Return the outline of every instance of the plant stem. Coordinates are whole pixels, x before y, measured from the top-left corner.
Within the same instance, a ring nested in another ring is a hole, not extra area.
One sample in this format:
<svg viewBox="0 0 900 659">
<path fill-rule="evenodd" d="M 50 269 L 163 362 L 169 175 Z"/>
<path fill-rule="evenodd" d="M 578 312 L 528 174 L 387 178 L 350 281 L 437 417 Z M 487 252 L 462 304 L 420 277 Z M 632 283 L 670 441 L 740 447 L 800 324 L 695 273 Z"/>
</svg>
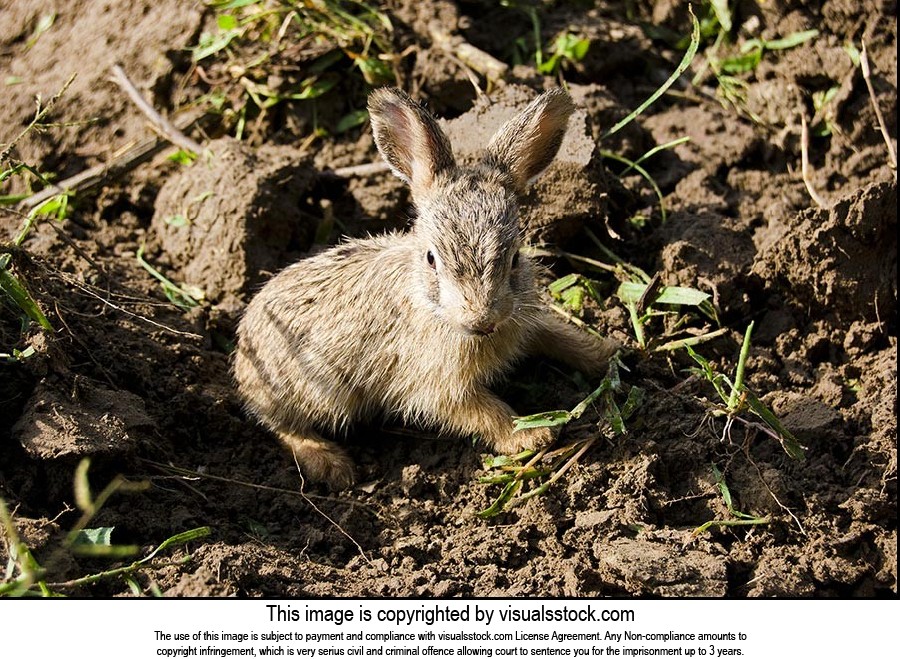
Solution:
<svg viewBox="0 0 900 659">
<path fill-rule="evenodd" d="M 746 330 L 743 341 L 740 354 L 734 384 L 727 404 L 729 412 L 733 412 L 736 408 L 740 399 L 740 394 L 744 387 L 743 382 L 746 363 L 749 355 L 750 343 L 754 323 L 752 320 Z"/>
</svg>

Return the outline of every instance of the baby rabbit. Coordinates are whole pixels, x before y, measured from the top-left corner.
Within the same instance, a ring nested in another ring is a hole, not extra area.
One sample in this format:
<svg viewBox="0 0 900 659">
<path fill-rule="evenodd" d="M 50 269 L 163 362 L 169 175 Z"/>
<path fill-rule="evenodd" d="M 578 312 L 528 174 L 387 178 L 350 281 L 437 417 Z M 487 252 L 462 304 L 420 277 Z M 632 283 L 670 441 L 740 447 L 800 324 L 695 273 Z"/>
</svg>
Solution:
<svg viewBox="0 0 900 659">
<path fill-rule="evenodd" d="M 550 443 L 554 434 L 546 428 L 512 431 L 514 411 L 487 387 L 526 354 L 540 353 L 563 361 L 587 374 L 601 371 L 617 346 L 613 341 L 597 339 L 563 322 L 543 306 L 534 281 L 535 265 L 519 251 L 522 239 L 516 198 L 550 164 L 559 149 L 573 105 L 568 94 L 558 88 L 540 95 L 495 134 L 477 165 L 457 167 L 448 139 L 430 114 L 398 88 L 375 90 L 368 103 L 376 146 L 395 174 L 409 184 L 418 214 L 411 231 L 351 240 L 288 267 L 264 286 L 249 305 L 239 327 L 233 374 L 248 411 L 274 432 L 293 453 L 304 475 L 340 490 L 353 482 L 353 464 L 344 450 L 318 433 L 334 436 L 355 422 L 385 415 L 423 424 L 456 435 L 478 435 L 494 452 L 509 453 Z"/>
</svg>

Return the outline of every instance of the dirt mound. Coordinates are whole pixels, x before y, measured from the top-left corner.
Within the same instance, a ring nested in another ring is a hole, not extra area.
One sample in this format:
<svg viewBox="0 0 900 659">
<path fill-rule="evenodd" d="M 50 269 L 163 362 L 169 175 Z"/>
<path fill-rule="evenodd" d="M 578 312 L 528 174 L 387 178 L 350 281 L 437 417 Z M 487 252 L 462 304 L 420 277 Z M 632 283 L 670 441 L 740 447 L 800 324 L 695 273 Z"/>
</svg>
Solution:
<svg viewBox="0 0 900 659">
<path fill-rule="evenodd" d="M 156 239 L 155 245 L 171 267 L 176 268 L 184 284 L 200 289 L 212 304 L 233 307 L 256 286 L 311 246 L 317 228 L 307 200 L 317 172 L 290 147 L 263 147 L 253 150 L 229 137 L 211 142 L 206 153 L 190 166 L 182 168 L 163 185 L 157 197 L 151 228 Z"/>
<path fill-rule="evenodd" d="M 783 224 L 770 227 L 770 232 L 764 239 L 753 271 L 773 287 L 785 292 L 787 298 L 811 316 L 834 313 L 844 325 L 857 321 L 872 322 L 886 322 L 895 329 L 897 322 L 897 196 L 896 182 L 876 182 L 835 202 L 830 209 L 809 209 L 787 219 Z"/>
<path fill-rule="evenodd" d="M 147 414 L 144 402 L 140 397 L 121 390 L 114 391 L 96 382 L 79 377 L 69 397 L 63 397 L 58 387 L 45 382 L 39 383 L 25 407 L 26 411 L 11 429 L 29 456 L 39 459 L 73 458 L 114 453 L 126 453 L 134 448 L 137 438 L 133 436 L 136 430 L 152 428 L 153 422 Z"/>
</svg>

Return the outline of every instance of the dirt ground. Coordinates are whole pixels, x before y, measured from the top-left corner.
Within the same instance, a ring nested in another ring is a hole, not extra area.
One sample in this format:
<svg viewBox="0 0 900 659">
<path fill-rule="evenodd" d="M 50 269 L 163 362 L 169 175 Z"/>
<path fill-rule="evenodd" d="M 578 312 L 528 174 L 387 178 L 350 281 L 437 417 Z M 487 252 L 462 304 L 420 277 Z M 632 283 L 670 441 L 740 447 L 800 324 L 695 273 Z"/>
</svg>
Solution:
<svg viewBox="0 0 900 659">
<path fill-rule="evenodd" d="M 756 323 L 746 380 L 807 450 L 798 461 L 758 428 L 710 416 L 713 387 L 685 370 L 693 364 L 684 352 L 641 354 L 609 273 L 586 271 L 609 298 L 586 308 L 583 319 L 631 347 L 621 379 L 647 392 L 625 435 L 601 439 L 548 491 L 487 520 L 475 515 L 499 495 L 499 486 L 481 483 L 483 446 L 396 425 L 353 429 L 345 441 L 359 468 L 358 483 L 339 493 L 307 483 L 303 495 L 295 466 L 270 435 L 243 413 L 229 374 L 229 353 L 241 311 L 260 283 L 313 248 L 316 222 L 333 210 L 336 225 L 329 239 L 400 227 L 413 211 L 402 183 L 387 173 L 342 178 L 330 170 L 378 161 L 367 122 L 338 133 L 334 123 L 365 98 L 360 81 L 310 100 L 284 101 L 234 139 L 233 124 L 213 115 L 185 130 L 213 153 L 189 166 L 158 156 L 75 197 L 67 219 L 40 221 L 13 257 L 12 270 L 29 288 L 55 329 L 23 328 L 16 308 L 0 306 L 0 353 L 34 348 L 30 358 L 0 360 L 0 491 L 24 540 L 56 584 L 117 565 L 106 559 L 76 557 L 58 548 L 78 519 L 71 480 L 78 461 L 88 456 L 94 492 L 120 474 L 146 488 L 112 495 L 88 526 L 113 528 L 113 542 L 150 550 L 169 536 L 206 525 L 212 532 L 134 574 L 139 589 L 171 596 L 574 596 L 895 597 L 897 592 L 897 186 L 866 83 L 846 46 L 866 42 L 875 96 L 896 149 L 896 4 L 892 2 L 736 2 L 735 48 L 753 38 L 772 40 L 816 28 L 819 35 L 792 48 L 768 50 L 744 82 L 738 103 L 722 102 L 710 69 L 698 77 L 709 42 L 675 85 L 625 129 L 607 138 L 602 134 L 657 89 L 677 66 L 687 42 L 674 47 L 663 37 L 691 32 L 685 2 L 617 3 L 538 2 L 544 43 L 565 29 L 591 41 L 587 56 L 562 70 L 578 107 L 561 157 L 522 203 L 531 239 L 603 261 L 585 228 L 620 257 L 671 284 L 711 292 L 725 333 L 696 349 L 724 371 L 734 368 L 746 324 Z M 145 117 L 108 77 L 117 61 L 157 110 L 178 117 L 199 107 L 217 79 L 240 79 L 223 56 L 197 67 L 188 50 L 216 25 L 213 8 L 184 1 L 0 0 L 1 144 L 10 142 L 33 118 L 35 94 L 48 100 L 78 73 L 49 116 L 54 125 L 19 139 L 12 155 L 61 179 L 120 156 L 122 148 L 153 136 Z M 514 37 L 531 34 L 526 14 L 476 0 L 393 0 L 383 4 L 393 26 L 399 82 L 441 117 L 463 157 L 484 143 L 476 129 L 557 81 L 524 63 L 511 68 L 479 99 L 456 55 L 438 46 L 428 24 L 435 19 L 476 48 L 503 59 Z M 523 413 L 572 408 L 594 388 L 556 364 L 534 360 L 522 363 L 502 388 L 504 397 Z M 173 281 L 203 289 L 204 303 L 186 312 L 172 304 L 136 256 L 143 245 L 143 257 Z M 650 184 L 600 151 L 635 159 L 654 147 L 686 136 L 691 138 L 642 162 L 662 192 L 667 219 Z M 694 530 L 706 521 L 730 519 L 711 467 L 722 471 L 737 510 L 769 523 Z M 58 588 L 69 595 L 107 597 L 133 593 L 124 579 Z M 803 113 L 810 119 L 809 180 L 824 205 L 815 203 L 801 175 Z M 599 417 L 593 411 L 564 431 L 563 442 L 597 434 Z M 23 216 L 0 206 L 2 242 L 17 234 Z M 546 258 L 557 277 L 572 271 L 573 262 Z M 34 39 L 39 19 L 56 11 L 53 25 Z M 18 177 L 0 193 L 22 192 Z M 327 131 L 309 140 L 314 122 Z"/>
</svg>

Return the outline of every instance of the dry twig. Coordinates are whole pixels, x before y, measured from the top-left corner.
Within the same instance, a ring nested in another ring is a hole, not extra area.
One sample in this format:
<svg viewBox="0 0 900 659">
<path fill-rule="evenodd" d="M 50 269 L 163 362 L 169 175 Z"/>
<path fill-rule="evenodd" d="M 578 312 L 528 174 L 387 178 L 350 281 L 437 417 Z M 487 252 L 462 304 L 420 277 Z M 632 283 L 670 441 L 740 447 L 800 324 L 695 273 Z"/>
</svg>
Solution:
<svg viewBox="0 0 900 659">
<path fill-rule="evenodd" d="M 128 173 L 140 165 L 148 161 L 169 145 L 167 140 L 156 137 L 152 137 L 126 150 L 120 155 L 105 163 L 101 163 L 57 183 L 50 185 L 20 202 L 20 207 L 30 210 L 57 194 L 82 192 L 96 187 L 106 181 Z M 185 127 L 192 125 L 198 118 L 197 113 L 185 118 L 179 123 Z"/>
<path fill-rule="evenodd" d="M 897 162 L 895 150 L 890 136 L 887 130 L 883 115 L 877 101 L 874 88 L 871 81 L 870 70 L 865 40 L 863 40 L 860 56 L 860 63 L 864 79 L 878 122 L 881 133 L 887 147 L 888 152 L 889 164 L 893 172 L 895 181 L 897 178 Z"/>
<path fill-rule="evenodd" d="M 809 142 L 809 138 L 807 122 L 805 112 L 801 109 L 801 169 L 803 181 L 811 198 L 821 208 L 828 208 L 829 204 L 817 193 L 812 184 L 809 168 L 808 152 Z"/>
<path fill-rule="evenodd" d="M 167 119 L 161 115 L 147 102 L 127 76 L 120 65 L 116 64 L 112 67 L 112 79 L 129 97 L 160 133 L 164 137 L 173 144 L 196 154 L 202 153 L 204 149 L 200 144 L 185 135 Z"/>
</svg>

